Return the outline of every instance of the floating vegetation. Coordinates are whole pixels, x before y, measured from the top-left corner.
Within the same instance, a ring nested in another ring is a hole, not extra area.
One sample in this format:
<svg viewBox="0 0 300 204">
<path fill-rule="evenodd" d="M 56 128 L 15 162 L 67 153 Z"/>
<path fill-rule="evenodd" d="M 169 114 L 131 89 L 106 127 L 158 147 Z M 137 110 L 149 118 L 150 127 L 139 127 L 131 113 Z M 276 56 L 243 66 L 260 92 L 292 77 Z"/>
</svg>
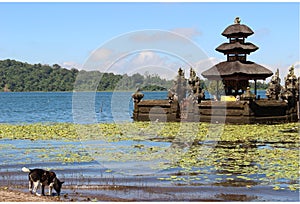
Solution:
<svg viewBox="0 0 300 204">
<path fill-rule="evenodd" d="M 40 123 L 20 125 L 10 124 L 0 124 L 0 139 L 18 139 L 41 140 L 68 140 L 72 141 L 85 140 L 94 140 L 105 139 L 108 141 L 133 140 L 153 140 L 158 141 L 160 140 L 169 141 L 175 138 L 182 138 L 183 141 L 191 137 L 196 141 L 200 142 L 207 139 L 215 139 L 219 142 L 236 142 L 238 146 L 239 142 L 241 142 L 245 145 L 255 142 L 256 143 L 273 143 L 277 142 L 286 145 L 299 140 L 299 131 L 297 123 L 280 124 L 276 125 L 221 125 L 202 123 L 171 123 L 173 122 L 163 123 L 139 122 L 129 123 L 113 123 L 89 124 L 84 125 L 67 123 L 60 123 L 46 124 Z M 219 137 L 209 137 L 209 135 L 221 130 Z M 292 129 L 294 131 L 284 131 Z M 222 129 L 218 127 L 218 126 L 222 126 Z M 194 134 L 196 135 L 191 135 L 188 133 Z"/>
<path fill-rule="evenodd" d="M 163 182 L 170 182 L 176 185 L 201 185 L 207 183 L 225 186 L 243 186 L 249 188 L 256 185 L 265 185 L 274 190 L 286 190 L 295 191 L 299 190 L 299 144 L 300 138 L 297 123 L 293 123 L 273 125 L 227 125 L 200 123 L 165 123 L 136 122 L 115 124 L 109 123 L 84 125 L 63 123 L 51 124 L 28 124 L 24 125 L 0 124 L 0 139 L 37 141 L 44 140 L 57 140 L 67 142 L 60 151 L 51 151 L 55 147 L 48 145 L 43 149 L 28 149 L 24 151 L 24 157 L 33 154 L 46 161 L 58 161 L 66 163 L 81 162 L 89 162 L 99 158 L 106 161 L 123 163 L 130 162 L 148 162 L 150 168 L 162 171 L 167 170 L 172 170 L 172 174 L 168 176 L 158 176 L 157 180 Z M 0 149 L 12 149 L 17 147 L 0 144 Z M 107 169 L 105 173 L 115 173 L 114 169 Z M 3 156 L 11 158 L 8 154 Z"/>
</svg>

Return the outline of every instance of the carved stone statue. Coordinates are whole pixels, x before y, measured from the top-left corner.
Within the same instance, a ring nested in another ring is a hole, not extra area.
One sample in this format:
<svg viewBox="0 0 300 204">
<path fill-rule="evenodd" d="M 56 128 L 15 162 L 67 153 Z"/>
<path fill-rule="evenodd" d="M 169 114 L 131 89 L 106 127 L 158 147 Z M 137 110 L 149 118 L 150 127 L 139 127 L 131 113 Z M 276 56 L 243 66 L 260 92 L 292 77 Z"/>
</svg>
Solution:
<svg viewBox="0 0 300 204">
<path fill-rule="evenodd" d="M 289 72 L 285 78 L 285 86 L 282 91 L 281 96 L 281 98 L 285 101 L 289 103 L 289 105 L 294 106 L 296 105 L 296 101 L 298 100 L 299 96 L 299 83 L 297 78 L 295 74 L 294 73 L 294 66 L 292 66 L 289 68 Z"/>
<path fill-rule="evenodd" d="M 132 98 L 133 98 L 135 103 L 139 103 L 142 99 L 144 96 L 144 94 L 139 91 L 141 91 L 138 87 L 136 91 L 133 95 L 132 93 Z"/>
<path fill-rule="evenodd" d="M 266 96 L 267 96 L 269 100 L 278 100 L 279 98 L 280 93 L 282 88 L 280 84 L 281 80 L 279 76 L 279 70 L 277 69 L 276 73 L 273 75 L 270 82 L 267 90 L 266 91 Z"/>
<path fill-rule="evenodd" d="M 256 98 L 255 94 L 251 93 L 250 88 L 251 87 L 247 87 L 246 92 L 240 96 L 240 99 L 243 100 L 252 100 Z"/>
<path fill-rule="evenodd" d="M 174 91 L 175 89 L 175 95 L 177 96 L 179 103 L 186 97 L 186 80 L 184 76 L 184 71 L 180 68 L 179 67 L 177 78 L 176 76 L 176 80 L 174 80 L 174 84 L 172 88 Z"/>
<path fill-rule="evenodd" d="M 192 68 L 190 68 L 190 76 L 187 82 L 184 76 L 184 71 L 180 68 L 179 68 L 177 77 L 176 78 L 173 83 L 174 83 L 173 87 L 172 88 L 168 90 L 168 98 L 170 103 L 171 103 L 177 99 L 179 103 L 188 101 L 192 103 L 199 103 L 202 101 L 201 100 L 205 99 L 205 94 L 204 90 L 201 89 L 200 79 L 196 74 L 195 70 Z M 188 94 L 186 98 L 186 93 Z"/>
<path fill-rule="evenodd" d="M 190 69 L 190 77 L 188 81 L 189 87 L 189 98 L 192 98 L 193 102 L 196 103 L 200 103 L 205 97 L 204 90 L 201 89 L 200 84 L 200 79 L 197 75 L 196 77 L 196 73 L 191 67 Z"/>
<path fill-rule="evenodd" d="M 190 68 L 190 77 L 188 82 L 191 86 L 191 84 L 194 85 L 196 85 L 194 83 L 196 79 L 196 73 L 194 69 L 192 68 Z"/>
</svg>

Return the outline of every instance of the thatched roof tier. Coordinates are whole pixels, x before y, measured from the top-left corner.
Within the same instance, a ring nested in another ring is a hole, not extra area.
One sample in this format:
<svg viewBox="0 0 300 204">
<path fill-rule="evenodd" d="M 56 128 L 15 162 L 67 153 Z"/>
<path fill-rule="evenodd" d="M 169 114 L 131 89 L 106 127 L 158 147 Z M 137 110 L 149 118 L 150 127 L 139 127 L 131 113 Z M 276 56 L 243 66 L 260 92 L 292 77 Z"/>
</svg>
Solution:
<svg viewBox="0 0 300 204">
<path fill-rule="evenodd" d="M 238 24 L 233 24 L 229 26 L 223 31 L 222 35 L 228 38 L 238 38 L 242 37 L 246 38 L 254 33 L 251 28 L 243 24 L 240 24 L 236 23 Z"/>
<path fill-rule="evenodd" d="M 202 76 L 210 80 L 218 80 L 222 79 L 233 80 L 253 80 L 257 79 L 259 80 L 263 80 L 273 75 L 272 71 L 260 65 L 250 61 L 243 62 L 239 61 L 231 61 L 233 62 L 224 61 L 203 72 L 202 71 Z"/>
<path fill-rule="evenodd" d="M 225 54 L 250 54 L 250 53 L 255 51 L 259 48 L 257 46 L 251 43 L 245 43 L 241 44 L 240 42 L 237 42 L 233 43 L 224 43 L 217 47 L 216 50 Z"/>
</svg>

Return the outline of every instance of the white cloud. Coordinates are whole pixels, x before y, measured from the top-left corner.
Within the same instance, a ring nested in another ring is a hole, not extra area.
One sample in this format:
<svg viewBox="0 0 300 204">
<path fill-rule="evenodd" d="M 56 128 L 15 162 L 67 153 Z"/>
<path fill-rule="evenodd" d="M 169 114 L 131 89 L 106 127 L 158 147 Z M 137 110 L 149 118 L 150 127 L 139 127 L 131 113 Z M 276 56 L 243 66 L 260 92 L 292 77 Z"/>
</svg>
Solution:
<svg viewBox="0 0 300 204">
<path fill-rule="evenodd" d="M 164 53 L 159 51 L 147 50 L 127 54 L 115 53 L 111 50 L 105 49 L 100 49 L 102 50 L 92 53 L 96 56 L 91 56 L 92 60 L 87 63 L 84 68 L 86 70 L 97 70 L 103 72 L 110 72 L 116 74 L 126 74 L 131 75 L 135 73 L 143 74 L 146 72 L 150 74 L 156 74 L 163 78 L 170 80 L 174 79 L 178 73 L 178 69 L 181 67 L 185 72 L 186 77 L 189 77 L 189 71 L 192 66 L 196 71 L 197 75 L 202 78 L 201 73 L 206 70 L 210 68 L 222 60 L 215 58 L 208 58 L 195 62 L 189 62 L 190 64 L 186 62 L 181 58 L 174 55 L 168 53 Z M 123 56 L 115 59 L 113 58 L 117 56 Z M 104 60 L 99 60 L 101 58 Z"/>
<path fill-rule="evenodd" d="M 195 28 L 173 28 L 175 29 L 171 29 L 171 31 L 177 33 L 190 39 L 192 39 L 201 35 L 202 33 Z"/>
<path fill-rule="evenodd" d="M 184 67 L 184 65 L 207 58 L 206 54 L 194 43 L 186 37 L 192 38 L 200 34 L 196 29 L 190 28 L 177 28 L 172 31 L 158 30 L 145 30 L 128 33 L 113 39 L 105 44 L 100 48 L 91 53 L 90 56 L 84 65 L 84 69 L 91 70 L 97 70 L 103 72 L 110 72 L 122 74 L 128 73 L 133 70 L 139 67 L 166 67 L 171 70 L 176 70 L 180 67 Z"/>
<path fill-rule="evenodd" d="M 270 32 L 270 29 L 266 28 L 261 28 L 254 31 L 253 39 L 254 38 L 261 39 L 267 38 L 270 34 L 271 30 Z"/>
<path fill-rule="evenodd" d="M 132 63 L 135 65 L 142 66 L 151 64 L 154 65 L 160 66 L 164 65 L 165 62 L 164 61 L 159 55 L 152 51 L 143 51 L 139 53 L 138 53 L 136 57 L 132 60 Z"/>
<path fill-rule="evenodd" d="M 161 32 L 157 31 L 153 30 L 155 31 L 140 32 L 142 33 L 135 34 L 129 37 L 131 38 L 129 38 L 132 42 L 139 43 L 143 43 L 147 42 L 149 43 L 165 41 L 167 39 L 171 39 L 166 37 L 170 37 L 165 32 Z"/>
<path fill-rule="evenodd" d="M 293 64 L 294 66 L 295 70 L 295 74 L 298 78 L 300 75 L 300 62 L 296 62 L 292 64 L 260 64 L 263 66 L 269 69 L 274 73 L 275 73 L 278 68 L 279 70 L 279 76 L 281 80 L 281 85 L 284 85 L 284 79 L 287 75 L 289 73 L 289 69 Z M 271 79 L 271 77 L 270 77 L 266 79 L 267 84 Z"/>
<path fill-rule="evenodd" d="M 112 66 L 110 70 L 114 73 L 125 74 L 131 75 L 137 73 L 143 74 L 146 72 L 150 74 L 158 74 L 161 78 L 170 79 L 174 79 L 177 73 L 178 68 L 185 65 L 185 63 L 176 58 L 176 57 L 153 51 L 140 51 L 142 52 L 135 53 L 120 60 Z M 187 67 L 187 65 L 184 66 Z"/>
<path fill-rule="evenodd" d="M 223 60 L 212 57 L 209 58 L 205 59 L 204 59 L 197 62 L 193 64 L 193 68 L 194 68 L 197 74 L 200 78 L 203 78 L 201 74 L 204 71 L 211 68 L 212 67 Z"/>
<path fill-rule="evenodd" d="M 145 42 L 151 43 L 155 43 L 169 41 L 174 41 L 178 42 L 186 40 L 181 37 L 183 36 L 186 38 L 192 39 L 196 37 L 201 35 L 202 33 L 195 28 L 189 27 L 184 27 L 180 28 L 175 28 L 168 30 L 170 31 L 162 30 L 147 30 L 147 32 L 136 33 L 130 37 L 130 41 L 137 43 L 147 43 Z"/>
<path fill-rule="evenodd" d="M 88 71 L 94 71 L 107 72 L 111 72 L 110 70 L 111 64 L 112 66 L 121 55 L 123 54 L 115 50 L 106 48 L 99 48 L 91 53 L 88 59 L 85 63 L 83 69 L 87 70 Z"/>
<path fill-rule="evenodd" d="M 69 69 L 75 68 L 80 70 L 81 68 L 82 70 L 82 64 L 72 61 L 69 61 L 61 63 L 61 67 Z"/>
<path fill-rule="evenodd" d="M 112 57 L 113 53 L 113 51 L 109 49 L 105 48 L 100 48 L 102 49 L 98 49 L 92 52 L 91 54 L 92 60 L 96 61 L 101 60 L 106 60 Z"/>
</svg>

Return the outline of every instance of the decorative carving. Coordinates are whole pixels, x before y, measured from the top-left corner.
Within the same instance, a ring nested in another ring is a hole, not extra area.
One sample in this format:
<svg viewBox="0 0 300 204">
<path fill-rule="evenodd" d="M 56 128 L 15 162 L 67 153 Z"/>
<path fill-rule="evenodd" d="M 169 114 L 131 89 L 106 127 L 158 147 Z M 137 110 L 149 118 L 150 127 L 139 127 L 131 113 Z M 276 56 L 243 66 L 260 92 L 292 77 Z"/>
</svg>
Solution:
<svg viewBox="0 0 300 204">
<path fill-rule="evenodd" d="M 240 24 L 241 21 L 239 17 L 236 17 L 234 21 L 234 24 Z"/>
<path fill-rule="evenodd" d="M 281 80 L 279 76 L 279 70 L 277 69 L 276 73 L 272 76 L 271 81 L 270 80 L 269 85 L 266 91 L 266 96 L 267 96 L 269 100 L 278 100 L 279 98 L 280 93 L 282 88 L 280 84 Z"/>
<path fill-rule="evenodd" d="M 132 98 L 133 98 L 135 103 L 139 103 L 142 99 L 144 96 L 144 94 L 139 91 L 141 91 L 138 87 L 136 91 L 133 95 L 132 93 Z"/>
<path fill-rule="evenodd" d="M 169 100 L 170 99 L 169 94 L 173 99 L 172 94 L 173 94 L 178 101 L 180 103 L 186 96 L 186 80 L 184 76 L 184 71 L 180 68 L 179 68 L 177 77 L 176 78 L 173 83 L 174 83 L 173 87 L 170 89 L 175 91 L 169 91 L 168 96 Z"/>
<path fill-rule="evenodd" d="M 190 68 L 190 77 L 188 81 L 189 87 L 189 94 L 188 98 L 190 98 L 193 102 L 194 103 L 200 103 L 201 101 L 201 100 L 205 99 L 205 95 L 204 90 L 201 89 L 200 84 L 200 79 L 196 74 L 195 70 L 192 68 Z"/>
<path fill-rule="evenodd" d="M 285 86 L 282 91 L 281 96 L 282 99 L 288 103 L 289 103 L 290 106 L 295 106 L 297 101 L 299 97 L 299 81 L 294 73 L 294 66 L 292 66 L 289 68 L 289 72 L 285 78 Z"/>
<path fill-rule="evenodd" d="M 171 103 L 178 100 L 178 96 L 176 94 L 175 90 L 172 88 L 168 90 L 168 95 L 169 103 Z"/>
<path fill-rule="evenodd" d="M 247 87 L 246 92 L 245 93 L 241 95 L 240 100 L 254 100 L 256 98 L 255 94 L 251 93 L 250 88 L 251 87 Z"/>
</svg>

